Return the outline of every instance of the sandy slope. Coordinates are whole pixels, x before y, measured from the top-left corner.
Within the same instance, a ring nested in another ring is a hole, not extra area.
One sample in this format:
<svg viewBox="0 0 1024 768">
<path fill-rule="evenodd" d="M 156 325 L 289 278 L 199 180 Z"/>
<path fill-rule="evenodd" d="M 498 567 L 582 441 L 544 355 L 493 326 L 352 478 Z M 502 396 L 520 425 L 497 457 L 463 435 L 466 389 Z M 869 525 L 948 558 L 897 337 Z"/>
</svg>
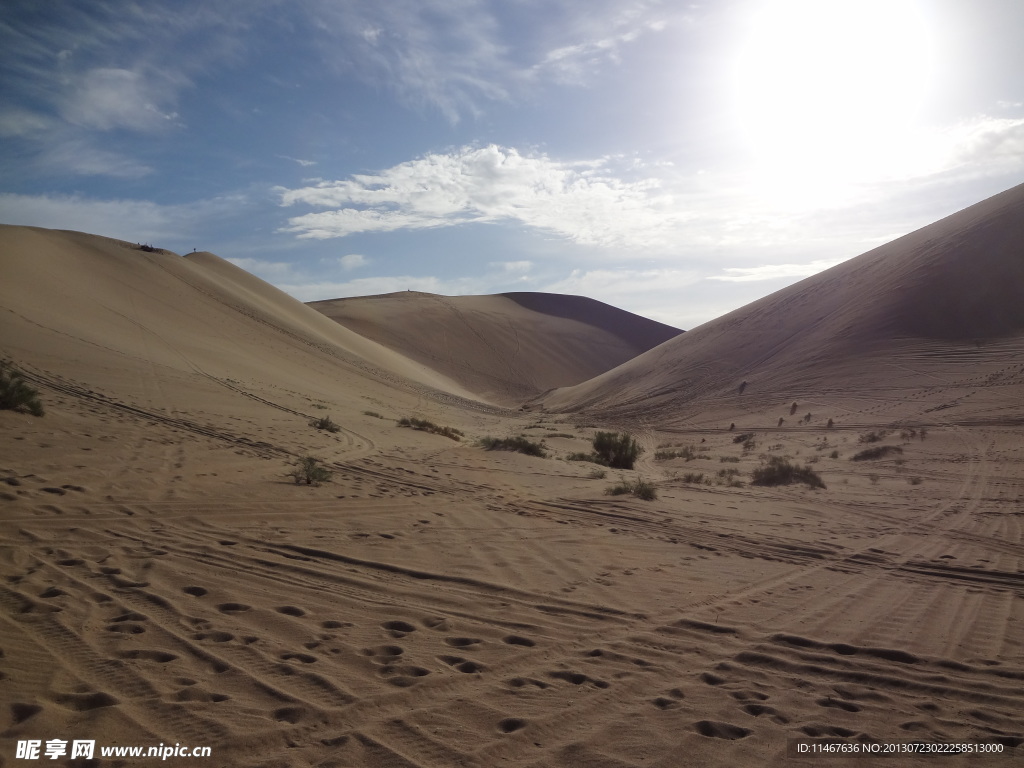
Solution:
<svg viewBox="0 0 1024 768">
<path fill-rule="evenodd" d="M 657 420 L 686 418 L 713 424 L 727 418 L 764 424 L 770 417 L 786 416 L 787 399 L 811 400 L 816 407 L 836 403 L 829 412 L 816 411 L 817 418 L 843 418 L 847 399 L 894 401 L 898 410 L 909 397 L 921 399 L 917 413 L 932 407 L 952 409 L 945 415 L 966 418 L 970 413 L 1000 421 L 999 407 L 991 411 L 977 382 L 988 382 L 1014 388 L 1017 397 L 1024 400 L 1020 364 L 1024 348 L 1024 189 L 1022 185 L 708 323 L 590 381 L 558 392 L 542 401 L 551 410 L 582 408 Z"/>
<path fill-rule="evenodd" d="M 830 431 L 816 417 L 803 424 L 806 389 L 777 373 L 771 399 L 751 409 L 723 399 L 713 417 L 757 424 L 746 447 L 721 424 L 691 424 L 663 409 L 664 423 L 616 414 L 648 447 L 636 470 L 593 477 L 594 464 L 559 460 L 586 448 L 605 417 L 519 413 L 458 398 L 455 384 L 354 335 L 212 256 L 145 255 L 115 242 L 83 235 L 4 229 L 0 243 L 0 354 L 14 358 L 37 384 L 48 412 L 42 419 L 0 410 L 0 761 L 13 766 L 17 739 L 90 738 L 104 745 L 211 745 L 214 765 L 233 766 L 787 766 L 790 739 L 833 736 L 847 743 L 994 739 L 1020 761 L 1024 744 L 1024 450 L 1020 430 L 1021 401 L 1015 375 L 989 376 L 989 356 L 1015 340 L 989 341 L 967 358 L 938 355 L 934 374 L 889 364 L 874 373 L 878 391 L 851 393 L 838 382 L 824 407 L 844 415 Z M 813 462 L 828 488 L 723 486 L 717 472 L 734 468 L 744 483 L 765 454 Z M 472 443 L 479 436 L 520 434 L 546 439 L 550 459 L 483 451 Z M 283 475 L 287 461 L 307 452 L 322 457 L 336 475 L 321 487 L 296 486 Z M 656 502 L 604 494 L 619 475 L 655 480 Z M 407 414 L 464 430 L 463 441 L 396 427 Z M 977 766 L 977 757 L 904 758 L 848 764 Z M 870 432 L 901 452 L 876 461 L 851 462 Z M 654 448 L 692 446 L 695 459 L 655 459 Z M 308 426 L 317 415 L 331 415 L 343 428 L 334 435 Z M 934 404 L 966 381 L 963 399 L 937 411 Z"/>
<path fill-rule="evenodd" d="M 376 296 L 313 302 L 309 305 L 348 328 L 453 379 L 486 400 L 513 406 L 555 387 L 580 383 L 616 366 L 679 334 L 679 330 L 584 297 L 536 293 L 449 297 L 410 291 Z"/>
</svg>

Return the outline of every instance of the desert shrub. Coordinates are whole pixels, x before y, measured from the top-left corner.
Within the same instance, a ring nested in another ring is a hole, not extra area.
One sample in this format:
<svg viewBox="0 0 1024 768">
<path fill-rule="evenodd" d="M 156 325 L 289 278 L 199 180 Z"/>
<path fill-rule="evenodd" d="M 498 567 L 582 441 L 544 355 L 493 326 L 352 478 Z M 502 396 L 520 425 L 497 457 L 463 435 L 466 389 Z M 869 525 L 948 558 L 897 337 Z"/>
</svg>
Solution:
<svg viewBox="0 0 1024 768">
<path fill-rule="evenodd" d="M 464 435 L 463 431 L 447 426 L 440 426 L 432 422 L 414 417 L 412 418 L 403 417 L 397 421 L 399 427 L 407 427 L 413 429 L 443 436 L 456 441 L 460 441 L 460 437 Z"/>
<path fill-rule="evenodd" d="M 922 484 L 922 478 L 918 476 L 913 476 L 908 479 L 909 484 L 916 486 Z"/>
<path fill-rule="evenodd" d="M 739 457 L 729 456 L 720 456 L 719 459 L 721 463 L 737 463 L 740 461 Z"/>
<path fill-rule="evenodd" d="M 873 473 L 869 475 L 869 479 L 872 484 L 877 484 L 880 478 L 881 477 L 877 474 Z"/>
<path fill-rule="evenodd" d="M 597 432 L 593 440 L 594 452 L 610 467 L 622 469 L 632 469 L 642 449 L 633 437 L 626 433 Z"/>
<path fill-rule="evenodd" d="M 362 412 L 364 415 L 380 419 L 384 418 L 380 413 L 374 411 L 366 410 Z"/>
<path fill-rule="evenodd" d="M 606 495 L 620 495 L 631 494 L 644 500 L 653 500 L 657 498 L 656 488 L 654 484 L 640 477 L 633 481 L 621 480 L 616 485 L 609 487 L 606 491 Z"/>
<path fill-rule="evenodd" d="M 566 458 L 567 461 L 582 461 L 601 464 L 605 463 L 594 453 L 575 452 L 567 455 Z"/>
<path fill-rule="evenodd" d="M 332 433 L 336 433 L 340 431 L 340 427 L 331 420 L 329 416 L 325 416 L 318 419 L 313 419 L 309 425 L 319 430 L 324 430 Z"/>
<path fill-rule="evenodd" d="M 865 443 L 872 443 L 881 441 L 886 436 L 887 432 L 883 429 L 878 431 L 873 431 L 861 434 L 858 438 L 858 442 Z"/>
<path fill-rule="evenodd" d="M 898 446 L 880 446 L 872 448 L 866 449 L 857 453 L 851 457 L 851 461 L 877 460 L 894 453 L 902 454 L 903 450 Z"/>
<path fill-rule="evenodd" d="M 827 424 L 827 428 L 831 430 L 834 426 L 834 422 L 832 418 L 829 418 Z"/>
<path fill-rule="evenodd" d="M 839 458 L 839 454 L 838 450 L 833 450 L 829 455 L 829 457 L 833 459 L 837 459 Z"/>
<path fill-rule="evenodd" d="M 733 437 L 732 441 L 737 444 L 746 442 L 753 439 L 754 435 L 753 433 L 743 433 Z"/>
<path fill-rule="evenodd" d="M 754 470 L 752 474 L 752 484 L 766 486 L 786 485 L 798 482 L 803 483 L 812 488 L 825 488 L 825 484 L 817 473 L 808 466 L 800 467 L 781 457 L 771 456 L 766 463 Z"/>
<path fill-rule="evenodd" d="M 19 371 L 8 361 L 0 361 L 0 410 L 11 410 L 39 417 L 44 416 L 44 411 L 38 396 L 38 391 L 29 385 L 25 380 L 23 374 Z"/>
<path fill-rule="evenodd" d="M 795 414 L 798 407 L 798 403 L 794 401 L 791 406 L 790 409 L 790 415 L 794 415 Z"/>
<path fill-rule="evenodd" d="M 697 473 L 688 473 L 683 475 L 681 479 L 683 483 L 701 484 L 704 480 L 704 473 Z"/>
<path fill-rule="evenodd" d="M 523 454 L 542 458 L 546 458 L 546 452 L 540 443 L 533 442 L 522 436 L 506 438 L 483 437 L 480 442 L 486 450 L 491 451 L 496 450 L 518 452 Z"/>
<path fill-rule="evenodd" d="M 554 432 L 547 436 L 553 438 L 565 438 L 574 439 L 578 436 L 572 434 L 559 432 Z"/>
<path fill-rule="evenodd" d="M 588 479 L 605 479 L 607 472 L 603 469 L 594 468 L 588 475 Z"/>
<path fill-rule="evenodd" d="M 317 486 L 324 482 L 328 482 L 332 476 L 332 472 L 322 465 L 321 460 L 311 456 L 307 456 L 298 458 L 292 465 L 286 476 L 292 477 L 297 485 L 304 481 L 310 485 Z"/>
</svg>

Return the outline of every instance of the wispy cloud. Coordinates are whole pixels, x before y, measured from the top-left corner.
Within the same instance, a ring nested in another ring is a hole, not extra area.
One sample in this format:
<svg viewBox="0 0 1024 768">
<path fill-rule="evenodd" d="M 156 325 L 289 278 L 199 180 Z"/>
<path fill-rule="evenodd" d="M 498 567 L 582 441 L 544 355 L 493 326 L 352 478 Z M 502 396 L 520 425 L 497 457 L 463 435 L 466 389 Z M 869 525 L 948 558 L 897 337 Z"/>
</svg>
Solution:
<svg viewBox="0 0 1024 768">
<path fill-rule="evenodd" d="M 356 175 L 345 181 L 322 182 L 310 187 L 280 191 L 283 206 L 302 204 L 331 210 L 291 217 L 283 230 L 305 238 L 327 239 L 357 233 L 447 227 L 472 223 L 516 222 L 584 244 L 604 246 L 649 244 L 662 239 L 675 220 L 671 201 L 654 178 L 628 182 L 611 174 L 604 161 L 577 163 L 556 161 L 544 155 L 524 155 L 515 149 L 492 145 L 484 148 L 464 147 L 446 154 L 431 154 L 373 174 Z"/>
<path fill-rule="evenodd" d="M 749 282 L 808 276 L 815 274 L 836 265 L 846 259 L 827 259 L 813 261 L 801 264 L 783 264 L 765 265 L 753 267 L 733 267 L 724 269 L 725 275 L 715 275 L 707 278 L 713 280 L 735 282 Z"/>
<path fill-rule="evenodd" d="M 369 261 L 366 257 L 360 254 L 348 254 L 338 258 L 338 262 L 343 269 L 347 270 L 353 270 L 367 265 Z"/>
</svg>

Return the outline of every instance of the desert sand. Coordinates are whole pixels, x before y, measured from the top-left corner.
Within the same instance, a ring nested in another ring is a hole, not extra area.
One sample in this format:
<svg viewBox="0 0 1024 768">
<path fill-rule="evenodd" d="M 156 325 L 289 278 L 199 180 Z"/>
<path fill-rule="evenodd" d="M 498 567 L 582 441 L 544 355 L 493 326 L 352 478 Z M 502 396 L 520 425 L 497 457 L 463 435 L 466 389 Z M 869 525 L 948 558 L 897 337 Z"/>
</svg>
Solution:
<svg viewBox="0 0 1024 768">
<path fill-rule="evenodd" d="M 167 760 L 165 765 L 274 766 L 557 766 L 1010 765 L 1024 757 L 1024 191 L 1022 186 L 684 334 L 591 302 L 539 295 L 453 298 L 411 293 L 304 305 L 212 254 L 151 253 L 95 234 L 0 227 L 0 349 L 39 391 L 45 417 L 0 410 L 0 765 L 14 765 L 18 739 L 95 739 L 99 745 L 209 745 L 212 758 Z M 897 742 L 996 742 L 1013 757 L 790 758 L 791 740 L 828 737 L 850 744 Z M 608 470 L 566 457 L 587 450 L 596 429 L 629 430 L 646 448 L 634 470 Z M 828 487 L 750 485 L 751 473 L 771 455 L 809 464 Z M 482 449 L 477 439 L 521 435 L 546 444 L 548 458 Z M 334 477 L 320 486 L 296 485 L 285 472 L 305 454 L 321 458 Z M 605 494 L 621 478 L 653 481 L 656 500 Z M 462 431 L 461 440 L 397 425 L 412 416 Z M 892 449 L 880 460 L 852 461 L 867 446 Z M 336 434 L 309 426 L 323 416 L 340 425 Z M 96 759 L 94 765 L 149 764 L 151 760 Z"/>
</svg>

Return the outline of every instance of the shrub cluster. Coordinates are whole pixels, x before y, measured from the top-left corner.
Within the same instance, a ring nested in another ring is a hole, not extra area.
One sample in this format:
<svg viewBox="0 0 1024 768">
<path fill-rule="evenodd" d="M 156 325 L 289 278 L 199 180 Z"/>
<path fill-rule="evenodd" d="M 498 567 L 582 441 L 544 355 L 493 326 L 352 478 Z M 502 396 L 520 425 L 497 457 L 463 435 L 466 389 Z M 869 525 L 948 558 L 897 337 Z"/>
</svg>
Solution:
<svg viewBox="0 0 1024 768">
<path fill-rule="evenodd" d="M 304 481 L 310 485 L 317 486 L 324 482 L 328 482 L 332 476 L 332 472 L 322 465 L 322 461 L 309 455 L 298 459 L 292 464 L 287 476 L 292 477 L 297 485 Z"/>
<path fill-rule="evenodd" d="M 851 461 L 877 460 L 894 453 L 903 454 L 903 449 L 898 446 L 879 446 L 861 451 L 851 457 Z"/>
<path fill-rule="evenodd" d="M 544 446 L 539 443 L 533 442 L 522 436 L 506 438 L 483 437 L 480 442 L 486 450 L 494 450 L 518 452 L 527 455 L 543 458 L 547 456 Z"/>
<path fill-rule="evenodd" d="M 605 493 L 608 495 L 621 495 L 630 494 L 644 500 L 653 500 L 657 498 L 657 493 L 654 484 L 641 478 L 632 481 L 622 480 L 617 484 L 608 488 Z"/>
<path fill-rule="evenodd" d="M 764 486 L 788 485 L 797 482 L 803 483 L 812 488 L 822 488 L 826 487 L 820 476 L 808 466 L 801 467 L 791 463 L 786 459 L 775 456 L 770 456 L 766 463 L 754 470 L 752 474 L 752 484 Z"/>
<path fill-rule="evenodd" d="M 457 441 L 465 434 L 461 431 L 449 426 L 439 426 L 432 422 L 414 417 L 412 418 L 403 417 L 397 421 L 398 427 L 407 427 L 426 432 L 441 435 Z"/>
<path fill-rule="evenodd" d="M 324 430 L 332 433 L 336 433 L 340 431 L 340 427 L 331 420 L 329 416 L 325 416 L 318 419 L 313 419 L 309 425 L 319 430 Z"/>
<path fill-rule="evenodd" d="M 627 433 L 597 432 L 593 440 L 594 453 L 602 460 L 598 463 L 603 463 L 613 468 L 624 469 L 632 469 L 642 449 L 634 438 Z"/>
<path fill-rule="evenodd" d="M 0 410 L 12 410 L 40 417 L 44 415 L 44 410 L 38 396 L 38 392 L 25 381 L 24 376 L 7 361 L 0 361 Z"/>
</svg>

